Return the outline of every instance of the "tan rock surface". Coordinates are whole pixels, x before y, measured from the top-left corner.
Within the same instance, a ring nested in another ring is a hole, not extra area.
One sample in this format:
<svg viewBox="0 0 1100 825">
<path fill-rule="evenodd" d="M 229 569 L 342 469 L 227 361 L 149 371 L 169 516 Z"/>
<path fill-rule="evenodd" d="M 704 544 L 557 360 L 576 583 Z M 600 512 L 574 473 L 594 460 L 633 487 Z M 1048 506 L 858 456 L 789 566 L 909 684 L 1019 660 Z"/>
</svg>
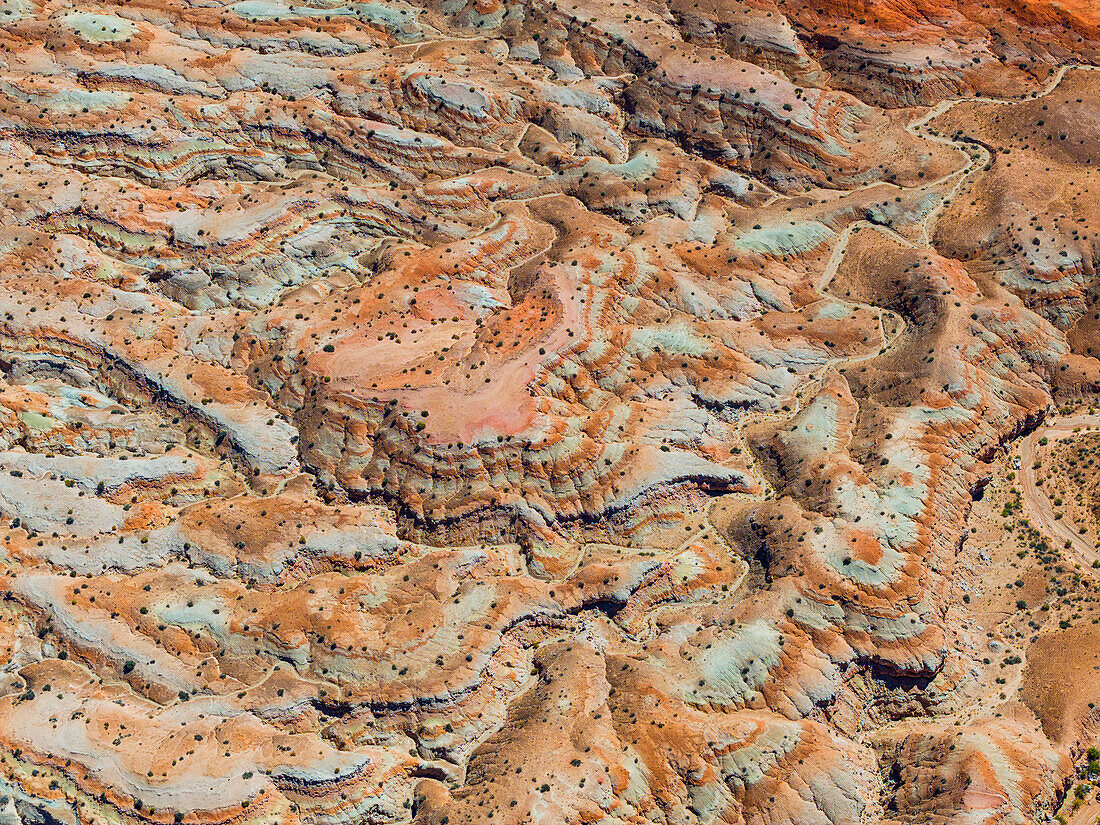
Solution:
<svg viewBox="0 0 1100 825">
<path fill-rule="evenodd" d="M 1067 527 L 1039 489 L 1056 471 L 1022 473 L 1023 498 L 1004 454 L 1054 407 L 1088 406 L 1098 385 L 1095 174 L 1096 72 L 1100 21 L 1091 3 L 728 0 L 309 3 L 1 0 L 0 38 L 0 825 L 51 823 L 608 823 L 796 824 L 1041 822 L 1062 803 L 1078 758 L 1095 740 L 1100 689 L 1092 661 L 1100 599 L 1085 524 L 1060 551 Z M 1084 440 L 1072 465 L 1085 492 L 1095 486 Z"/>
</svg>

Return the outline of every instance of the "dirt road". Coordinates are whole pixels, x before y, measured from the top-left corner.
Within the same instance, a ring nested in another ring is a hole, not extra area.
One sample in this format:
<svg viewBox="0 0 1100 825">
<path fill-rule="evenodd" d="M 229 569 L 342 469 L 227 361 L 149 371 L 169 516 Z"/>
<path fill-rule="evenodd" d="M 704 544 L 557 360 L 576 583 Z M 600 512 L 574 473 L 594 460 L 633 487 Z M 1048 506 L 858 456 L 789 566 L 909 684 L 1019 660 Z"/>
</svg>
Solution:
<svg viewBox="0 0 1100 825">
<path fill-rule="evenodd" d="M 1070 542 L 1070 548 L 1085 562 L 1090 563 L 1100 555 L 1092 544 L 1079 535 L 1072 522 L 1055 518 L 1055 509 L 1048 495 L 1037 483 L 1039 471 L 1033 468 L 1038 443 L 1044 437 L 1052 440 L 1073 435 L 1075 429 L 1079 428 L 1083 431 L 1089 427 L 1100 431 L 1100 414 L 1079 414 L 1055 419 L 1037 429 L 1022 440 L 1020 447 L 1021 468 L 1018 474 L 1021 486 L 1021 496 L 1029 516 L 1038 528 L 1054 539 L 1060 550 L 1066 541 Z"/>
</svg>

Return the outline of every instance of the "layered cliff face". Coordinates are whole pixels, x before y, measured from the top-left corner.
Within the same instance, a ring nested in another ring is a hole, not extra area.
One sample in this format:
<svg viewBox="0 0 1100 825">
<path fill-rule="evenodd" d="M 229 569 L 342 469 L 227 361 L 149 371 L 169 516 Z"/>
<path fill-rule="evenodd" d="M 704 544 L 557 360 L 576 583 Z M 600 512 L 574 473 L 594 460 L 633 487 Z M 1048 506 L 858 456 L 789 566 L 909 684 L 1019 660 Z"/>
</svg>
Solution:
<svg viewBox="0 0 1100 825">
<path fill-rule="evenodd" d="M 806 4 L 797 0 L 776 0 L 775 11 L 810 43 L 809 50 L 837 87 L 889 108 L 931 105 L 945 97 L 982 95 L 1014 98 L 1034 92 L 1061 63 L 1095 60 L 1100 21 L 1096 5 L 1086 0 L 1063 2 L 996 0 L 992 2 L 912 0 L 831 0 Z"/>
<path fill-rule="evenodd" d="M 1052 594 L 1091 592 L 1089 557 L 1069 575 L 1038 532 L 1020 555 L 988 560 L 990 508 L 978 502 L 1006 444 L 1036 425 L 1058 395 L 1092 393 L 1097 383 L 1095 210 L 1092 205 L 1096 76 L 1088 68 L 1100 37 L 1090 4 L 511 1 L 341 4 L 126 2 L 85 7 L 9 0 L 0 11 L 0 823 L 817 823 L 1035 822 L 1056 808 L 1093 724 L 1091 694 L 1066 702 L 1044 622 L 1081 620 L 1082 605 L 1012 624 L 984 604 L 1026 564 Z"/>
</svg>

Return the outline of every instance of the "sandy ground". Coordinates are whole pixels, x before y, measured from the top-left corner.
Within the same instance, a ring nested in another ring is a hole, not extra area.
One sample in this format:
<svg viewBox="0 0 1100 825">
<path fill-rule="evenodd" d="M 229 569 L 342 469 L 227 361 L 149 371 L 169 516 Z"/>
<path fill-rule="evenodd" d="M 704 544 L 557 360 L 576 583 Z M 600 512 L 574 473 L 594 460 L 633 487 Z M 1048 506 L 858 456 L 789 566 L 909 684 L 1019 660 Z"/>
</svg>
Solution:
<svg viewBox="0 0 1100 825">
<path fill-rule="evenodd" d="M 1030 516 L 1042 530 L 1061 545 L 1067 541 L 1076 555 L 1089 564 L 1098 557 L 1095 547 L 1079 535 L 1072 522 L 1055 518 L 1055 510 L 1049 497 L 1038 483 L 1038 472 L 1034 466 L 1039 441 L 1044 437 L 1050 440 L 1074 436 L 1074 429 L 1083 430 L 1088 427 L 1100 430 L 1100 414 L 1083 413 L 1066 417 L 1059 417 L 1040 427 L 1022 440 L 1020 447 L 1021 466 L 1018 474 L 1021 487 L 1021 495 Z"/>
<path fill-rule="evenodd" d="M 960 561 L 958 584 L 970 601 L 971 622 L 963 628 L 976 660 L 970 674 L 975 706 L 988 715 L 1033 713 L 1051 739 L 1068 745 L 1084 738 L 1086 745 L 1100 699 L 1100 570 L 1094 569 L 1096 529 L 1087 506 L 1069 507 L 1073 468 L 1057 463 L 1074 437 L 1100 430 L 1100 416 L 1083 412 L 1053 419 L 989 466 L 992 479 L 981 500 L 975 502 L 969 521 L 972 532 Z M 1069 803 L 1062 809 L 1068 823 L 1096 825 L 1100 804 L 1091 799 L 1071 814 Z M 1020 457 L 1020 468 L 1013 470 L 1015 455 Z M 1038 471 L 1032 467 L 1037 460 L 1043 463 Z"/>
<path fill-rule="evenodd" d="M 1097 799 L 1095 793 L 1089 794 L 1081 805 L 1074 810 L 1073 806 L 1074 796 L 1072 788 L 1063 806 L 1059 812 L 1068 825 L 1097 825 L 1100 821 L 1100 803 Z"/>
</svg>

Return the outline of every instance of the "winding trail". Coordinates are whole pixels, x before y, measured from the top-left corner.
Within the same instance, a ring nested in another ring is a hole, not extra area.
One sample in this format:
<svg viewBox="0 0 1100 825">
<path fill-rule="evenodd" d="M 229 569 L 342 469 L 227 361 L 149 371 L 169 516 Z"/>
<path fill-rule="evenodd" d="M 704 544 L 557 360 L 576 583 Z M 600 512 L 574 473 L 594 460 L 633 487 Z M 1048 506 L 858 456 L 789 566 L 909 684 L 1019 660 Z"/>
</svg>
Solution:
<svg viewBox="0 0 1100 825">
<path fill-rule="evenodd" d="M 819 292 L 854 307 L 862 307 L 878 313 L 881 346 L 861 355 L 830 359 L 809 373 L 795 392 L 798 402 L 790 412 L 761 411 L 748 413 L 740 417 L 736 431 L 742 452 L 749 459 L 745 472 L 758 483 L 760 491 L 729 493 L 724 498 L 759 503 L 772 497 L 775 493 L 765 475 L 757 470 L 755 458 L 744 437 L 747 426 L 768 421 L 789 421 L 800 413 L 807 402 L 817 396 L 812 387 L 820 386 L 828 369 L 862 362 L 888 354 L 905 336 L 907 325 L 903 316 L 886 308 L 839 297 L 827 291 L 842 263 L 853 234 L 864 229 L 878 232 L 907 248 L 934 251 L 932 240 L 940 215 L 977 170 L 989 163 L 992 156 L 988 149 L 975 141 L 945 137 L 929 127 L 929 123 L 961 103 L 979 102 L 1000 105 L 1012 105 L 1045 97 L 1053 92 L 1071 69 L 1100 70 L 1098 66 L 1063 65 L 1038 92 L 1018 100 L 975 97 L 943 101 L 906 125 L 906 131 L 931 142 L 954 147 L 967 156 L 969 160 L 958 169 L 920 188 L 929 189 L 957 177 L 954 185 L 921 220 L 917 243 L 909 240 L 890 227 L 867 220 L 859 220 L 847 225 L 837 238 L 817 286 Z M 1042 437 L 1062 437 L 1072 434 L 1075 427 L 1095 426 L 1100 430 L 1100 413 L 1059 419 L 1031 433 L 1020 444 L 1022 498 L 1044 531 L 1062 541 L 1069 541 L 1075 552 L 1090 564 L 1100 553 L 1092 547 L 1066 523 L 1054 517 L 1053 504 L 1037 484 L 1037 474 L 1033 468 L 1035 444 Z M 709 499 L 704 508 L 700 529 L 683 541 L 672 553 L 680 553 L 692 544 L 710 539 L 725 549 L 731 561 L 739 559 L 710 519 L 715 499 Z M 888 341 L 883 320 L 886 315 L 894 316 L 896 331 Z M 744 569 L 729 592 L 731 597 L 744 581 L 748 567 L 741 559 Z M 574 570 L 580 565 L 593 544 L 587 543 L 581 546 Z M 657 606 L 654 613 L 665 607 L 685 607 L 691 601 Z M 765 208 L 784 197 L 777 193 L 759 208 Z"/>
<path fill-rule="evenodd" d="M 1055 517 L 1055 509 L 1051 500 L 1038 483 L 1038 471 L 1034 468 L 1036 444 L 1044 437 L 1051 439 L 1073 438 L 1076 430 L 1083 430 L 1087 427 L 1092 427 L 1094 432 L 1100 431 L 1100 414 L 1078 414 L 1054 420 L 1038 428 L 1023 439 L 1020 444 L 1021 467 L 1018 474 L 1021 486 L 1021 497 L 1030 515 L 1041 529 L 1060 544 L 1068 542 L 1073 552 L 1089 565 L 1100 556 L 1100 552 L 1073 529 L 1072 523 Z"/>
<path fill-rule="evenodd" d="M 988 149 L 975 141 L 945 137 L 929 127 L 929 123 L 959 104 L 976 102 L 1008 106 L 1042 98 L 1052 93 L 1071 69 L 1096 70 L 1100 67 L 1072 64 L 1061 67 L 1040 91 L 1020 100 L 979 97 L 961 98 L 942 102 L 904 127 L 907 132 L 928 141 L 953 147 L 966 154 L 970 160 L 957 170 L 921 188 L 927 189 L 957 177 L 955 185 L 922 220 L 918 244 L 912 242 L 890 228 L 867 220 L 860 220 L 848 225 L 842 232 L 823 273 L 819 288 L 824 290 L 833 279 L 845 253 L 852 234 L 857 230 L 865 227 L 878 231 L 910 249 L 932 249 L 932 237 L 942 209 L 952 201 L 974 172 L 989 162 L 991 157 Z"/>
<path fill-rule="evenodd" d="M 801 401 L 790 413 L 762 412 L 747 414 L 741 418 L 737 432 L 749 461 L 747 470 L 759 483 L 761 493 L 734 493 L 730 496 L 744 500 L 759 501 L 769 498 L 774 492 L 764 475 L 756 471 L 755 459 L 744 438 L 745 427 L 768 420 L 789 420 L 799 414 L 806 400 L 815 396 L 808 388 L 821 381 L 826 370 L 839 364 L 854 364 L 890 353 L 904 337 L 907 327 L 904 318 L 891 310 L 831 295 L 827 290 L 842 263 L 852 237 L 858 231 L 867 229 L 878 232 L 907 248 L 933 250 L 932 238 L 941 213 L 965 185 L 973 174 L 992 160 L 989 150 L 974 141 L 942 136 L 928 125 L 958 104 L 976 102 L 1000 105 L 1012 105 L 1042 98 L 1052 93 L 1071 69 L 1096 70 L 1100 67 L 1069 64 L 1059 68 L 1039 91 L 1020 99 L 999 99 L 980 96 L 943 101 L 906 125 L 906 131 L 931 142 L 954 147 L 970 159 L 960 168 L 921 188 L 928 189 L 957 177 L 955 184 L 922 219 L 917 244 L 888 227 L 866 220 L 855 221 L 844 228 L 837 239 L 818 284 L 818 291 L 855 307 L 863 307 L 878 312 L 882 347 L 861 355 L 831 360 L 811 373 L 797 391 Z M 1072 540 L 1075 548 L 1085 550 L 1086 543 L 1066 525 L 1054 519 L 1050 501 L 1035 485 L 1032 472 L 1030 494 L 1025 482 L 1025 496 L 1036 513 L 1044 513 L 1043 524 L 1049 522 L 1052 533 Z M 1025 456 L 1021 464 L 1029 469 L 1033 459 L 1028 458 L 1039 435 L 1038 431 L 1027 438 L 1021 448 Z M 709 530 L 720 535 L 709 521 L 710 505 L 708 501 L 701 530 L 683 544 L 702 538 Z M 897 331 L 887 342 L 883 317 L 888 314 L 894 317 Z M 1088 546 L 1087 555 L 1090 562 L 1098 553 Z M 1088 417 L 1091 423 L 1100 424 L 1099 415 Z M 778 195 L 770 199 L 765 206 L 779 199 Z"/>
</svg>

